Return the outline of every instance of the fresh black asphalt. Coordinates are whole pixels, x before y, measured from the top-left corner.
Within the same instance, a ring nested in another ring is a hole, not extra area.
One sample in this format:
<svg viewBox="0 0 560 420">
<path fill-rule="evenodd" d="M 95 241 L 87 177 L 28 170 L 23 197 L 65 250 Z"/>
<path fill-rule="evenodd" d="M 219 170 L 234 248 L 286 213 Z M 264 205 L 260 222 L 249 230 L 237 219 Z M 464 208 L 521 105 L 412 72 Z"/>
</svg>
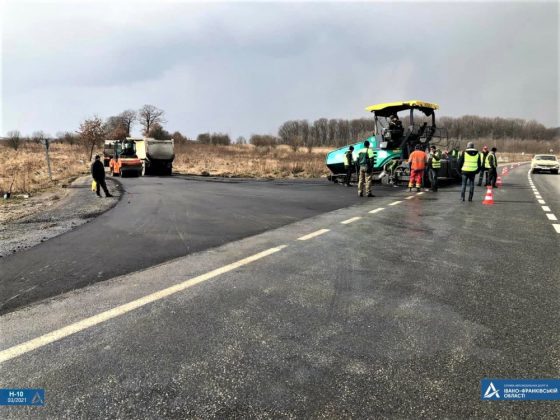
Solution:
<svg viewBox="0 0 560 420">
<path fill-rule="evenodd" d="M 495 192 L 495 205 L 482 206 L 484 190 L 477 189 L 474 203 L 460 203 L 457 186 L 417 196 L 393 206 L 394 197 L 388 196 L 317 216 L 135 274 L 97 284 L 60 299 L 2 316 L 6 340 L 16 343 L 119 304 L 279 244 L 288 247 L 261 260 L 11 360 L 2 366 L 1 386 L 46 387 L 47 407 L 3 408 L 5 418 L 443 418 L 558 418 L 557 402 L 480 401 L 481 378 L 557 378 L 560 371 L 559 289 L 560 239 L 528 186 L 526 166 L 505 177 L 505 187 Z M 550 209 L 559 215 L 559 184 L 552 179 L 532 177 Z M 308 241 L 297 241 L 298 236 L 328 227 L 329 232 Z M 345 226 L 339 222 L 357 215 L 363 218 Z M 386 209 L 373 215 L 367 212 L 380 206 Z M 332 186 L 333 194 L 347 193 Z"/>
<path fill-rule="evenodd" d="M 79 228 L 25 251 L 0 259 L 0 315 L 30 303 L 109 278 L 139 270 L 168 260 L 211 248 L 319 214 L 359 202 L 356 188 L 348 188 L 323 180 L 262 181 L 174 176 L 170 177 L 123 178 L 124 195 L 120 203 L 112 210 Z M 393 194 L 394 190 L 383 188 L 379 195 Z M 93 193 L 90 200 L 98 200 Z"/>
</svg>

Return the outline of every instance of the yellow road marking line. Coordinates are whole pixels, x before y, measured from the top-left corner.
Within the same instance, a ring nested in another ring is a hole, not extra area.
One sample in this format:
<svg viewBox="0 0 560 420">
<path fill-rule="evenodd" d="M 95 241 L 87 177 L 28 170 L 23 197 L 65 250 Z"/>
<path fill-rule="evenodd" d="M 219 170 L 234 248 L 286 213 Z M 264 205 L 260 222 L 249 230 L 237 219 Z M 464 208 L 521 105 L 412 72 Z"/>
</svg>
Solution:
<svg viewBox="0 0 560 420">
<path fill-rule="evenodd" d="M 150 294 L 114 308 L 100 313 L 25 342 L 6 349 L 0 352 L 0 363 L 4 362 L 84 330 L 125 314 L 148 304 L 162 299 L 191 287 L 251 263 L 277 252 L 287 247 L 287 245 L 282 245 L 277 247 L 271 248 L 238 261 L 213 270 L 209 272 L 175 285 Z"/>
<path fill-rule="evenodd" d="M 391 203 L 388 205 L 392 206 L 396 205 L 402 202 L 403 201 L 396 201 Z"/>
<path fill-rule="evenodd" d="M 305 240 L 311 239 L 318 236 L 328 232 L 331 231 L 328 229 L 321 229 L 316 231 L 298 238 L 298 240 L 304 241 Z"/>
<path fill-rule="evenodd" d="M 374 209 L 368 212 L 371 214 L 374 214 L 379 212 L 385 209 L 381 207 L 379 208 Z"/>
<path fill-rule="evenodd" d="M 358 220 L 362 218 L 363 217 L 358 216 L 356 217 L 355 217 L 345 220 L 339 223 L 344 224 L 348 224 Z"/>
<path fill-rule="evenodd" d="M 558 220 L 557 218 L 554 214 L 550 213 L 546 213 L 547 218 L 550 220 L 554 221 Z"/>
</svg>

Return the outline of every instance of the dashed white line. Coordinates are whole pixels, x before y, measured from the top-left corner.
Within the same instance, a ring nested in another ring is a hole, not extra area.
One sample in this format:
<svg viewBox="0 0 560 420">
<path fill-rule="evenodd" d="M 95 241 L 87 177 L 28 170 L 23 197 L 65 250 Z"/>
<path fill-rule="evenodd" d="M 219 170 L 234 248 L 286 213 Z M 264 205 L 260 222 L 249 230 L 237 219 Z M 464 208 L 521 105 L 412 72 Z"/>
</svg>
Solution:
<svg viewBox="0 0 560 420">
<path fill-rule="evenodd" d="M 546 206 L 541 206 L 543 211 L 548 212 L 552 211 L 550 209 L 550 207 Z"/>
<path fill-rule="evenodd" d="M 371 214 L 374 214 L 379 212 L 385 209 L 381 207 L 379 208 L 374 209 L 368 212 Z"/>
<path fill-rule="evenodd" d="M 298 238 L 298 240 L 303 241 L 313 238 L 328 232 L 331 231 L 328 229 L 321 229 L 316 231 Z"/>
<path fill-rule="evenodd" d="M 415 197 L 416 196 L 410 196 L 405 198 L 407 199 L 405 200 L 409 200 Z"/>
<path fill-rule="evenodd" d="M 557 218 L 554 214 L 550 213 L 546 213 L 547 218 L 550 220 L 554 221 L 558 220 Z"/>
<path fill-rule="evenodd" d="M 349 219 L 345 220 L 339 223 L 344 224 L 348 224 L 361 219 L 363 217 L 356 216 L 358 217 L 353 217 Z"/>
<path fill-rule="evenodd" d="M 391 203 L 388 205 L 392 206 L 396 205 L 402 202 L 403 201 L 396 201 Z"/>
<path fill-rule="evenodd" d="M 544 200 L 540 199 L 539 198 L 538 203 L 542 205 L 546 204 L 546 202 Z"/>
<path fill-rule="evenodd" d="M 420 195 L 424 194 L 424 192 L 417 192 L 416 195 Z"/>
<path fill-rule="evenodd" d="M 261 252 L 190 279 L 170 287 L 161 290 L 103 312 L 66 326 L 20 344 L 6 349 L 0 352 L 0 363 L 4 362 L 59 340 L 120 316 L 151 303 L 167 297 L 223 274 L 229 272 L 280 251 L 288 246 L 282 245 Z"/>
<path fill-rule="evenodd" d="M 552 224 L 552 225 L 556 231 L 556 232 L 560 234 L 560 224 Z"/>
</svg>

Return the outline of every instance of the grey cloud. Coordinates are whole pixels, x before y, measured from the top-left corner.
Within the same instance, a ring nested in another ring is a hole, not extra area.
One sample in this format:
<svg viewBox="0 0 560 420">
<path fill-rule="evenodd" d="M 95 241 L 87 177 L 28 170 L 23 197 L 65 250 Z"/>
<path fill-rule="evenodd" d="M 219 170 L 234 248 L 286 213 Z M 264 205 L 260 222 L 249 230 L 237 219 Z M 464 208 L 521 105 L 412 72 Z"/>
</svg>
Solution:
<svg viewBox="0 0 560 420">
<path fill-rule="evenodd" d="M 558 125 L 558 16 L 558 5 L 553 3 L 447 3 L 269 4 L 166 4 L 160 7 L 152 4 L 134 10 L 133 17 L 123 24 L 118 24 L 118 18 L 104 19 L 105 3 L 83 13 L 67 9 L 60 19 L 52 18 L 52 32 L 63 21 L 68 23 L 64 35 L 37 34 L 31 25 L 19 40 L 25 48 L 17 46 L 16 25 L 26 14 L 13 13 L 12 32 L 3 37 L 9 44 L 3 59 L 4 103 L 21 104 L 21 109 L 4 109 L 3 132 L 13 128 L 19 113 L 25 113 L 24 98 L 35 97 L 39 108 L 55 96 L 59 113 L 79 102 L 82 114 L 94 111 L 106 116 L 119 111 L 115 104 L 123 104 L 122 109 L 153 102 L 168 111 L 169 127 L 194 135 L 202 131 L 228 131 L 234 136 L 256 132 L 274 132 L 282 121 L 289 118 L 348 117 L 367 116 L 362 108 L 372 103 L 417 97 L 442 103 L 442 114 L 452 115 L 471 114 L 513 116 L 535 118 L 549 125 Z M 76 112 L 71 113 L 73 119 L 53 118 L 62 126 L 50 127 L 53 110 L 46 109 L 25 120 L 24 132 L 39 128 L 52 131 L 77 126 Z M 90 97 L 88 102 L 75 99 L 84 93 Z M 118 15 L 125 9 L 116 6 L 113 15 Z M 49 16 L 50 10 L 46 7 L 41 14 Z"/>
</svg>

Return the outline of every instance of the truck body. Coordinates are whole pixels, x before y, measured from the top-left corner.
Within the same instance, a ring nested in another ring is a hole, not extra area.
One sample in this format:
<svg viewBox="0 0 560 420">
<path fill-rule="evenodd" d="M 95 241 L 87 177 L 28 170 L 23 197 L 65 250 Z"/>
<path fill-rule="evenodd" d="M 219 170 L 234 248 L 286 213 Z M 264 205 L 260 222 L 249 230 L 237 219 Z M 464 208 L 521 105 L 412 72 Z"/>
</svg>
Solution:
<svg viewBox="0 0 560 420">
<path fill-rule="evenodd" d="M 171 175 L 173 162 L 175 156 L 174 151 L 174 139 L 159 140 L 151 138 L 134 139 L 130 138 L 127 140 L 133 140 L 136 146 L 136 153 L 138 158 L 142 160 L 144 174 L 151 174 L 160 173 L 166 175 Z"/>
</svg>

